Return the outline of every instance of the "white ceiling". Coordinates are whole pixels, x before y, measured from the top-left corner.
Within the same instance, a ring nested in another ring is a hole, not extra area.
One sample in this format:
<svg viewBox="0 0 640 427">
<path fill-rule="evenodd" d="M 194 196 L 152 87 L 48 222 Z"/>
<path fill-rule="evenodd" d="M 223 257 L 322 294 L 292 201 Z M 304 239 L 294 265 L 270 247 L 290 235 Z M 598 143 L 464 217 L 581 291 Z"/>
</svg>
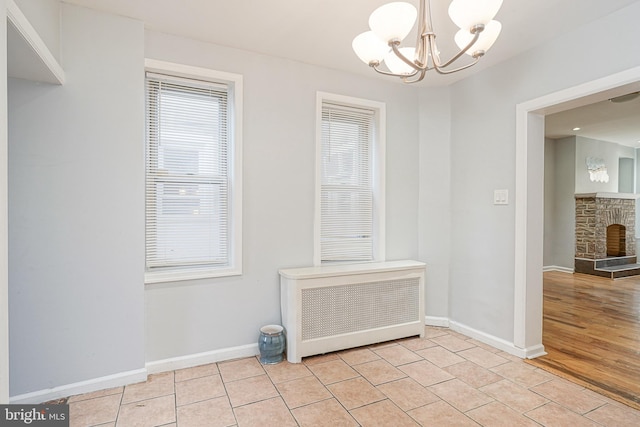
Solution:
<svg viewBox="0 0 640 427">
<path fill-rule="evenodd" d="M 623 145 L 634 147 L 640 147 L 640 95 L 636 98 L 625 102 L 617 103 L 606 100 L 558 113 L 547 115 L 545 119 L 545 135 L 549 138 L 556 139 L 574 135 L 582 136 L 594 139 L 617 143 Z M 579 130 L 573 131 L 578 126 Z"/>
<path fill-rule="evenodd" d="M 391 78 L 377 75 L 356 57 L 351 48 L 352 38 L 368 29 L 368 17 L 374 9 L 390 0 L 163 0 L 63 0 L 71 3 L 141 20 L 147 29 L 183 36 L 217 44 L 382 79 Z M 503 23 L 502 32 L 496 43 L 479 64 L 465 71 L 445 76 L 434 74 L 426 77 L 420 86 L 439 86 L 448 85 L 490 66 L 501 62 L 571 30 L 640 0 L 505 0 L 496 18 Z M 623 119 L 610 118 L 611 108 L 605 113 L 595 112 L 595 107 L 580 110 L 591 114 L 582 120 L 573 116 L 578 112 L 566 112 L 548 118 L 550 134 L 563 136 L 571 133 L 565 127 L 582 126 L 584 136 L 595 137 L 601 133 L 590 133 L 586 130 L 593 128 L 602 133 L 616 130 L 615 141 L 640 141 L 637 126 L 638 111 L 631 112 Z M 432 0 L 433 21 L 442 57 L 446 58 L 454 52 L 453 35 L 457 29 L 448 17 L 447 10 L 450 0 Z M 411 45 L 416 35 L 411 34 L 405 41 Z M 626 104 L 620 104 L 616 110 L 625 110 Z M 407 0 L 417 7 L 419 0 Z"/>
</svg>

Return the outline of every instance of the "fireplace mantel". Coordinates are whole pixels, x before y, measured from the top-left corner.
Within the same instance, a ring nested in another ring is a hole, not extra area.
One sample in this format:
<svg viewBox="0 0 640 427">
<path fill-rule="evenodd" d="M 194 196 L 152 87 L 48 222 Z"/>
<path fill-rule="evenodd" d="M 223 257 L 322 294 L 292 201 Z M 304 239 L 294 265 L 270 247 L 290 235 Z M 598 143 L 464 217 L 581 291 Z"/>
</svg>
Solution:
<svg viewBox="0 0 640 427">
<path fill-rule="evenodd" d="M 625 199 L 634 200 L 640 198 L 640 194 L 628 193 L 599 192 L 595 193 L 579 193 L 575 194 L 575 199 L 582 198 L 602 198 L 621 199 Z"/>
</svg>

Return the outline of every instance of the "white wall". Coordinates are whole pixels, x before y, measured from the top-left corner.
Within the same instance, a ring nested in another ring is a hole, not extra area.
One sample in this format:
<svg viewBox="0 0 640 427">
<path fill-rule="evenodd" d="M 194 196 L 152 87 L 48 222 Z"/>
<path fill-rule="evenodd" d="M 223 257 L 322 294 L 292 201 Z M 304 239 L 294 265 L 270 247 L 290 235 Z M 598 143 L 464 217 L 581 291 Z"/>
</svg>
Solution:
<svg viewBox="0 0 640 427">
<path fill-rule="evenodd" d="M 544 249 L 544 266 L 553 267 L 560 267 L 573 270 L 574 266 L 575 250 L 575 198 L 576 138 L 572 136 L 567 138 L 545 141 L 545 189 L 544 210 L 545 214 Z"/>
<path fill-rule="evenodd" d="M 0 404 L 5 404 L 9 402 L 9 320 L 8 309 L 9 305 L 8 284 L 8 249 L 7 245 L 8 239 L 7 229 L 8 225 L 8 173 L 7 110 L 7 28 L 6 5 L 4 0 L 0 0 Z"/>
<path fill-rule="evenodd" d="M 554 253 L 555 237 L 555 185 L 556 181 L 555 150 L 554 140 L 549 139 L 545 139 L 544 152 L 544 209 L 544 241 L 543 266 L 550 266 L 555 265 Z"/>
<path fill-rule="evenodd" d="M 9 265 L 11 397 L 15 397 L 80 382 L 144 369 L 144 180 L 143 27 L 142 23 L 62 4 L 61 54 L 67 78 L 63 87 L 12 79 L 9 83 Z"/>
<path fill-rule="evenodd" d="M 438 318 L 449 318 L 449 276 L 451 249 L 450 245 L 451 217 L 450 181 L 451 177 L 450 134 L 451 133 L 449 88 L 439 88 L 425 89 L 420 92 L 420 185 L 419 200 L 420 204 L 419 231 L 420 259 L 427 261 L 426 278 L 426 296 L 425 313 L 430 323 L 438 324 Z"/>
<path fill-rule="evenodd" d="M 635 158 L 635 149 L 615 143 L 577 136 L 576 141 L 575 172 L 575 193 L 581 193 L 604 192 L 618 192 L 619 174 L 619 157 Z M 609 182 L 594 182 L 590 181 L 586 159 L 592 157 L 603 159 L 609 176 Z"/>
<path fill-rule="evenodd" d="M 146 286 L 146 349 L 148 362 L 256 343 L 261 325 L 281 322 L 278 268 L 313 266 L 313 243 L 316 92 L 322 91 L 386 102 L 387 117 L 386 202 L 386 249 L 387 259 L 416 259 L 418 255 L 418 189 L 419 183 L 418 90 L 395 83 L 387 83 L 281 59 L 246 52 L 153 32 L 147 30 L 145 54 L 150 58 L 242 74 L 244 87 L 243 182 L 244 242 L 243 276 Z"/>
<path fill-rule="evenodd" d="M 452 149 L 452 252 L 457 255 L 452 257 L 450 306 L 452 319 L 477 330 L 511 342 L 514 338 L 514 227 L 515 213 L 514 206 L 492 206 L 493 189 L 506 188 L 515 191 L 515 106 L 519 103 L 640 65 L 640 56 L 627 54 L 636 48 L 635 42 L 640 36 L 640 29 L 635 22 L 640 13 L 640 1 L 630 6 L 578 29 L 567 33 L 535 49 L 459 82 L 451 87 L 452 125 L 451 145 Z M 530 205 L 527 209 L 542 210 L 541 202 L 536 206 Z M 598 60 L 594 61 L 593 52 L 598 52 Z M 542 255 L 542 242 L 537 250 Z M 530 166 L 541 168 L 542 164 L 536 164 Z M 535 299 L 542 299 L 538 291 Z M 498 43 L 509 43 L 499 39 Z"/>
</svg>

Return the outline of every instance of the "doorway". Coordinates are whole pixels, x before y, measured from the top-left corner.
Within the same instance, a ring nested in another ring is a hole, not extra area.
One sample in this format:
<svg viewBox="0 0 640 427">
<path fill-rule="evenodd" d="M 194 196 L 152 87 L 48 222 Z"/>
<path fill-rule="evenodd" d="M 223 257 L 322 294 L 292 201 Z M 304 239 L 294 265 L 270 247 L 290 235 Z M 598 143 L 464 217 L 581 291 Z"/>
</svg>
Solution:
<svg viewBox="0 0 640 427">
<path fill-rule="evenodd" d="M 522 350 L 522 356 L 529 358 L 534 358 L 545 354 L 542 338 L 543 294 L 542 258 L 544 214 L 543 210 L 544 190 L 544 115 L 570 109 L 640 90 L 640 66 L 631 69 L 522 103 L 516 106 L 516 155 L 515 248 L 514 327 L 514 345 Z"/>
</svg>

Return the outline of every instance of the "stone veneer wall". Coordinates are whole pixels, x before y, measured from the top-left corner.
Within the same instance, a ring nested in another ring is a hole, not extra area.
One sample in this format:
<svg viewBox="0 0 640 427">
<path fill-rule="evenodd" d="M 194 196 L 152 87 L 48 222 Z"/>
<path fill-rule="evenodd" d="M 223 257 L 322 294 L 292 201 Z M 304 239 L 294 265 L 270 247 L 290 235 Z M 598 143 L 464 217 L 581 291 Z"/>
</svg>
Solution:
<svg viewBox="0 0 640 427">
<path fill-rule="evenodd" d="M 576 194 L 576 258 L 593 259 L 603 259 L 607 257 L 607 249 L 606 242 L 608 225 L 619 224 L 625 226 L 626 230 L 625 236 L 626 240 L 626 256 L 636 256 L 635 231 L 635 199 L 611 198 L 593 196 L 581 197 Z"/>
</svg>

